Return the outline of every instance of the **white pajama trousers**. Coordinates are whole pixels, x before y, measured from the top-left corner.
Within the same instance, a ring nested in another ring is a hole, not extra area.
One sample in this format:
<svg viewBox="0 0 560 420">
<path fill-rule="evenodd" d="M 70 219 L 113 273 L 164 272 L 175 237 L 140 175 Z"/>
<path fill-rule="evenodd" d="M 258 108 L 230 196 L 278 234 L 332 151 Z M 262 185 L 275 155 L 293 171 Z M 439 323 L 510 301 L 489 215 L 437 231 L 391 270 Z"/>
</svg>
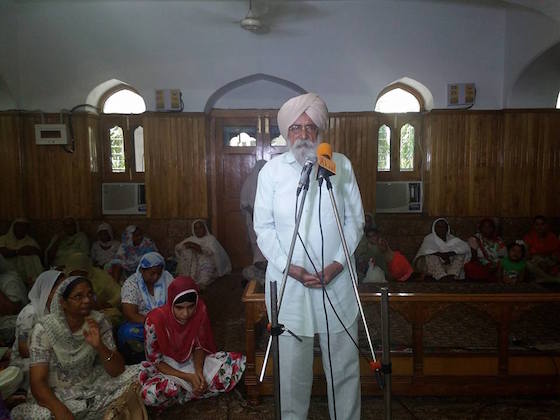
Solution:
<svg viewBox="0 0 560 420">
<path fill-rule="evenodd" d="M 313 350 L 314 338 L 301 336 L 302 343 L 287 333 L 283 333 L 279 339 L 282 420 L 307 420 L 313 377 Z M 361 400 L 359 356 L 358 351 L 344 330 L 330 335 L 331 362 L 333 369 L 333 376 L 335 387 L 336 412 L 338 420 L 360 420 Z M 331 420 L 335 418 L 333 408 L 331 380 L 327 342 L 327 333 L 319 334 L 323 368 L 327 381 L 327 387 L 329 411 Z M 357 328 L 358 324 L 357 320 L 347 328 L 357 344 Z"/>
</svg>

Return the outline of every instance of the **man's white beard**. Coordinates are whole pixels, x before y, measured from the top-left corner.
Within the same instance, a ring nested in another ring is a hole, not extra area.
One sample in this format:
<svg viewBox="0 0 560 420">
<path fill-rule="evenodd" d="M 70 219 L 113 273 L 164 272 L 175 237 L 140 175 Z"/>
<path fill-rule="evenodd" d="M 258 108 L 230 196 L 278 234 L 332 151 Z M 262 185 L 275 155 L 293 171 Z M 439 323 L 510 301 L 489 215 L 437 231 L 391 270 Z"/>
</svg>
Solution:
<svg viewBox="0 0 560 420">
<path fill-rule="evenodd" d="M 290 146 L 290 150 L 293 154 L 297 162 L 302 166 L 304 166 L 306 159 L 312 159 L 312 160 L 316 158 L 316 152 L 317 144 L 308 139 L 298 139 Z"/>
</svg>

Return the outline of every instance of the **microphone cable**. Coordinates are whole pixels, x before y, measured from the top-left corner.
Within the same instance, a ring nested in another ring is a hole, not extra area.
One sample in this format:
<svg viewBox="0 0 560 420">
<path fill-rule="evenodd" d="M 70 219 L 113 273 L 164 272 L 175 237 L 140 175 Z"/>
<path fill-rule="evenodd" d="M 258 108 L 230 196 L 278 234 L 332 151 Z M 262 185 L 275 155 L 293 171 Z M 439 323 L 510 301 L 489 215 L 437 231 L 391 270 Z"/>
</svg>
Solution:
<svg viewBox="0 0 560 420">
<path fill-rule="evenodd" d="M 356 348 L 360 356 L 369 364 L 369 356 L 364 353 L 360 348 L 359 345 L 348 330 L 335 308 L 329 295 L 326 290 L 324 285 L 322 285 L 323 290 L 331 308 L 337 319 L 352 342 Z M 309 253 L 305 244 L 298 231 L 297 235 L 300 242 L 311 265 L 317 277 L 321 278 L 319 275 L 318 270 Z M 297 220 L 297 211 L 298 197 L 296 197 L 296 203 L 295 220 Z M 322 229 L 321 234 L 322 236 Z"/>
<path fill-rule="evenodd" d="M 325 298 L 327 292 L 326 291 L 324 280 L 324 238 L 322 226 L 321 212 L 322 192 L 322 188 L 319 188 L 319 204 L 318 208 L 319 228 L 321 236 L 321 276 L 319 276 L 322 288 L 322 299 L 325 318 L 326 325 L 327 343 L 329 366 L 330 370 L 331 384 L 331 388 L 333 403 L 333 409 L 335 420 L 337 419 L 336 401 L 335 392 L 335 388 L 332 365 L 331 349 L 330 344 L 330 334 L 326 303 Z M 299 231 L 298 234 L 299 237 Z"/>
<path fill-rule="evenodd" d="M 324 239 L 321 216 L 321 209 L 322 189 L 319 187 L 319 225 L 321 237 L 321 269 L 322 274 L 320 277 L 315 265 L 312 260 L 298 230 L 297 235 L 309 260 L 312 265 L 317 277 L 320 279 L 322 290 L 322 299 L 326 325 L 327 343 L 328 357 L 330 373 L 332 398 L 334 415 L 335 420 L 337 420 L 336 401 L 334 386 L 334 379 L 333 374 L 330 341 L 330 332 L 325 297 L 327 297 L 330 305 L 335 313 L 341 324 L 346 332 L 350 337 L 354 341 L 350 334 L 347 330 L 342 321 L 336 312 L 328 294 L 327 294 L 324 282 Z M 295 218 L 297 223 L 297 214 L 299 195 L 296 195 Z"/>
</svg>

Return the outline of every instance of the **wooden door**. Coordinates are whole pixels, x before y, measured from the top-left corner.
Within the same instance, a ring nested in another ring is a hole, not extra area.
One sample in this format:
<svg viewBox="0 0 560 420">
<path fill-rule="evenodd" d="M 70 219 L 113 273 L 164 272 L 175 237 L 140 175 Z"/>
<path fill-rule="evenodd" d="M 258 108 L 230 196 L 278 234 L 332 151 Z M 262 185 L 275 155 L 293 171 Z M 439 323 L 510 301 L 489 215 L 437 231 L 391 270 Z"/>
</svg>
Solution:
<svg viewBox="0 0 560 420">
<path fill-rule="evenodd" d="M 214 111 L 212 115 L 213 139 L 215 153 L 216 185 L 216 195 L 213 206 L 213 212 L 216 216 L 215 233 L 218 239 L 231 258 L 233 269 L 238 271 L 252 263 L 252 253 L 248 237 L 245 219 L 240 209 L 240 194 L 243 183 L 259 159 L 269 160 L 273 157 L 287 150 L 286 141 L 280 136 L 276 121 L 276 110 L 249 110 L 247 111 Z"/>
</svg>

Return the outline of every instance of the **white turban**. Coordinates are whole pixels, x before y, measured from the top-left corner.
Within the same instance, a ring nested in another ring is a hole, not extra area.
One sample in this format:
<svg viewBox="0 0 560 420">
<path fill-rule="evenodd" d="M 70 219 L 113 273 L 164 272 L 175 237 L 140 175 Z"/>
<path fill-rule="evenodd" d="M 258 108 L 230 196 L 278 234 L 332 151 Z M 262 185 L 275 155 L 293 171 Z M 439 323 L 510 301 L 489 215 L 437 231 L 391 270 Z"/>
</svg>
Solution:
<svg viewBox="0 0 560 420">
<path fill-rule="evenodd" d="M 278 112 L 277 119 L 280 132 L 285 139 L 288 140 L 288 128 L 305 112 L 322 132 L 327 128 L 328 116 L 328 110 L 324 101 L 317 95 L 313 93 L 307 93 L 290 99 L 284 103 Z"/>
</svg>

